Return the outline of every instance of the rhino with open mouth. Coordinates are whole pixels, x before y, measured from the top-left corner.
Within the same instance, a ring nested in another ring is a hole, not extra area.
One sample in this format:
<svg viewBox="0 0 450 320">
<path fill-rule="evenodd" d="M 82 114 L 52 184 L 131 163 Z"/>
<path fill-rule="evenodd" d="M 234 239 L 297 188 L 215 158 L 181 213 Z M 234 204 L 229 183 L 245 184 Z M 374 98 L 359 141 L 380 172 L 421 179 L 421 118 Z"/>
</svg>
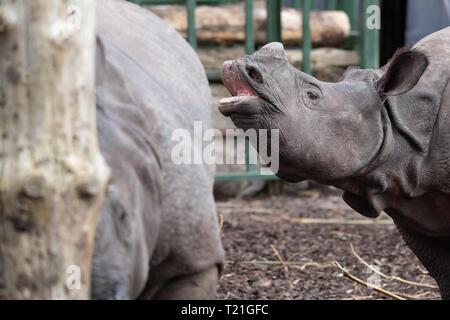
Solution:
<svg viewBox="0 0 450 320">
<path fill-rule="evenodd" d="M 281 43 L 270 43 L 252 55 L 223 63 L 222 80 L 233 97 L 220 100 L 219 110 L 226 116 L 230 117 L 239 129 L 279 129 L 279 171 L 275 173 L 282 179 L 292 183 L 308 179 L 335 186 L 344 190 L 343 200 L 351 207 L 364 216 L 375 218 L 384 210 L 394 221 L 405 241 L 438 283 L 443 299 L 450 299 L 450 43 L 450 27 L 428 36 L 413 46 L 399 49 L 388 64 L 378 70 L 351 68 L 345 72 L 340 82 L 334 83 L 323 82 L 290 66 Z"/>
</svg>

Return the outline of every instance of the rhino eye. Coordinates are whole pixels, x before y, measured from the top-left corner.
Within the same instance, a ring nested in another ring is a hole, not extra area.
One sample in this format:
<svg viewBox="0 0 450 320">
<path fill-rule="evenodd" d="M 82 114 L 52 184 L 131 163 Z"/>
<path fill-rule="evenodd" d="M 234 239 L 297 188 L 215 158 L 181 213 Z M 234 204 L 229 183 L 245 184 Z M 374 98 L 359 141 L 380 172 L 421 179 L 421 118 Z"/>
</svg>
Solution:
<svg viewBox="0 0 450 320">
<path fill-rule="evenodd" d="M 313 84 L 305 81 L 303 84 L 302 93 L 303 105 L 309 108 L 318 110 L 317 109 L 317 108 L 321 103 L 323 97 L 320 88 Z"/>
<path fill-rule="evenodd" d="M 320 97 L 318 93 L 312 91 L 308 91 L 307 94 L 308 98 L 312 100 L 318 100 Z"/>
</svg>

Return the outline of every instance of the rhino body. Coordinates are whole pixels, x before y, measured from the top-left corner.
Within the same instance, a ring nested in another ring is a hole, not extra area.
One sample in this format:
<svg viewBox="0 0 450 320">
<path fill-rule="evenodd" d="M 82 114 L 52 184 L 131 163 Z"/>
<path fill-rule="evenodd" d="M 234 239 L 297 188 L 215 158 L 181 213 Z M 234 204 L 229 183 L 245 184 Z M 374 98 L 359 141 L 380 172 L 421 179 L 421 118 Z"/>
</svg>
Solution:
<svg viewBox="0 0 450 320">
<path fill-rule="evenodd" d="M 387 65 L 377 70 L 348 69 L 339 83 L 322 82 L 293 68 L 286 59 L 282 45 L 278 43 L 269 44 L 253 55 L 225 62 L 223 69 L 223 80 L 228 89 L 236 97 L 223 99 L 219 107 L 221 112 L 232 119 L 237 126 L 243 129 L 280 129 L 280 168 L 277 174 L 280 178 L 292 182 L 310 179 L 335 186 L 345 191 L 343 198 L 354 210 L 368 217 L 376 217 L 384 210 L 392 217 L 407 244 L 418 257 L 438 283 L 443 298 L 450 299 L 450 50 L 450 27 L 428 36 L 413 46 L 399 50 Z"/>
<path fill-rule="evenodd" d="M 175 165 L 171 159 L 171 150 L 175 143 L 170 137 L 175 129 L 182 128 L 193 132 L 193 121 L 201 121 L 205 130 L 211 125 L 208 106 L 209 88 L 205 73 L 197 57 L 186 41 L 168 25 L 147 10 L 128 2 L 117 0 L 102 0 L 97 7 L 97 46 L 96 79 L 97 121 L 100 149 L 113 173 L 107 196 L 102 208 L 96 231 L 92 271 L 92 297 L 96 299 L 121 299 L 146 298 L 177 299 L 214 298 L 219 272 L 223 263 L 224 255 L 220 239 L 213 195 L 214 167 L 206 165 Z"/>
</svg>

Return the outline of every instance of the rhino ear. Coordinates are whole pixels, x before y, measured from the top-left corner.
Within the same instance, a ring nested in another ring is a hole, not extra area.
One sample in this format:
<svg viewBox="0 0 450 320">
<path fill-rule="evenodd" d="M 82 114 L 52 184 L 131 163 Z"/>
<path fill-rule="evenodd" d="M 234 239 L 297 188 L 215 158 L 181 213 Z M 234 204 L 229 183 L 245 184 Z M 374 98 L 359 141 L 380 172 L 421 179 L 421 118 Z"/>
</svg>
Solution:
<svg viewBox="0 0 450 320">
<path fill-rule="evenodd" d="M 404 94 L 413 88 L 417 83 L 426 69 L 429 63 L 427 56 L 423 53 L 416 49 L 410 49 L 410 46 L 397 50 L 397 51 L 392 58 L 383 76 L 378 80 L 376 84 L 378 92 L 383 96 L 392 96 Z"/>
</svg>

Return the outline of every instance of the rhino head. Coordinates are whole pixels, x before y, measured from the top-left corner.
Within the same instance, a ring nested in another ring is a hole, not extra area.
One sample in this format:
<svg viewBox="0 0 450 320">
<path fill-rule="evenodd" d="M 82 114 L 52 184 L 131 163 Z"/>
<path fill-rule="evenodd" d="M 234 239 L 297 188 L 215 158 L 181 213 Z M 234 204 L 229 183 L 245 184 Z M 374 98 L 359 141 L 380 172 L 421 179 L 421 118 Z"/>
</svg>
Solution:
<svg viewBox="0 0 450 320">
<path fill-rule="evenodd" d="M 219 110 L 223 115 L 229 116 L 237 127 L 243 129 L 279 129 L 279 157 L 280 169 L 276 174 L 285 181 L 294 182 L 310 179 L 329 184 L 355 176 L 366 170 L 377 157 L 386 139 L 385 127 L 388 116 L 383 105 L 388 97 L 405 93 L 415 86 L 428 65 L 427 57 L 419 51 L 406 48 L 399 51 L 385 68 L 380 70 L 362 70 L 354 68 L 347 71 L 340 82 L 334 83 L 323 82 L 298 70 L 289 63 L 285 55 L 283 46 L 279 43 L 270 43 L 252 55 L 224 62 L 222 73 L 222 80 L 233 97 L 220 100 Z"/>
</svg>

